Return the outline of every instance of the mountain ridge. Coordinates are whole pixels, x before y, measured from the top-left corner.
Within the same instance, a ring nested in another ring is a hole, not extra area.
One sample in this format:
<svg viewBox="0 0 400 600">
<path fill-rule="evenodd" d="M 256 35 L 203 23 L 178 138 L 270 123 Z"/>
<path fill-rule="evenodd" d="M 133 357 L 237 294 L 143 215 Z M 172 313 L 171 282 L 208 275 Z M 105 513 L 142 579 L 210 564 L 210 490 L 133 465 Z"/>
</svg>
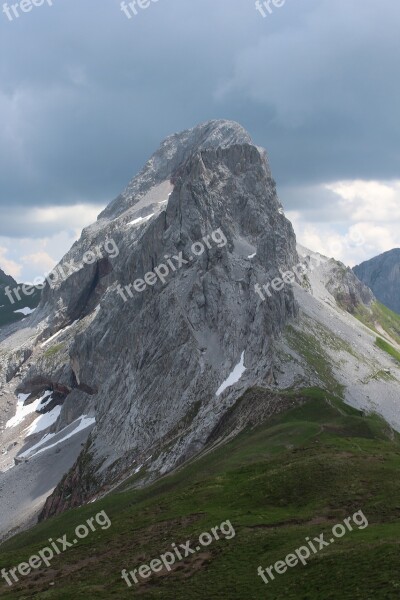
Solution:
<svg viewBox="0 0 400 600">
<path fill-rule="evenodd" d="M 394 248 L 356 266 L 353 269 L 358 278 L 371 288 L 377 298 L 386 306 L 400 315 L 400 248 Z"/>
<path fill-rule="evenodd" d="M 78 240 L 58 264 L 69 276 L 45 286 L 38 309 L 22 323 L 0 331 L 1 382 L 5 392 L 0 407 L 9 420 L 18 395 L 18 410 L 37 403 L 53 416 L 47 428 L 28 437 L 25 431 L 38 415 L 33 412 L 16 427 L 3 430 L 5 453 L 0 462 L 5 514 L 14 531 L 39 515 L 44 519 L 103 497 L 135 475 L 135 486 L 145 487 L 232 436 L 247 426 L 253 410 L 262 419 L 272 415 L 280 406 L 246 403 L 238 413 L 236 403 L 248 389 L 259 387 L 275 393 L 317 386 L 334 391 L 345 401 L 361 410 L 378 412 L 397 430 L 400 426 L 395 408 L 400 370 L 388 352 L 375 345 L 377 321 L 361 323 L 358 314 L 372 315 L 376 299 L 349 268 L 329 258 L 312 270 L 306 260 L 303 277 L 285 284 L 282 275 L 293 271 L 310 251 L 296 246 L 296 237 L 277 195 L 266 152 L 253 144 L 240 125 L 228 121 L 213 121 L 168 138 L 141 171 Z M 116 250 L 83 265 L 82 255 L 107 245 Z M 165 268 L 172 256 L 180 260 L 162 279 L 153 276 L 162 263 Z M 255 288 L 280 281 L 277 290 L 261 299 Z M 37 480 L 43 483 L 37 496 Z M 192 250 L 201 243 L 201 253 Z M 232 411 L 241 417 L 232 421 Z M 228 434 L 224 423 L 232 423 Z M 10 528 L 0 533 L 10 536 Z"/>
</svg>

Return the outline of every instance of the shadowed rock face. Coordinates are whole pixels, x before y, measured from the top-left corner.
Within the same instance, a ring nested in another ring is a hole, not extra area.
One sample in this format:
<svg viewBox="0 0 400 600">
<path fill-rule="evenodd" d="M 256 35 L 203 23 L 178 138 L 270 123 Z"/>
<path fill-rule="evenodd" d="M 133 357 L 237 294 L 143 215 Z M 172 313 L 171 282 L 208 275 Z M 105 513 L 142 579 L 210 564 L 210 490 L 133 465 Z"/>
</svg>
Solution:
<svg viewBox="0 0 400 600">
<path fill-rule="evenodd" d="M 392 310 L 400 314 L 400 249 L 394 249 L 378 256 L 357 266 L 353 269 L 358 278 L 371 288 L 378 300 Z"/>
<path fill-rule="evenodd" d="M 15 287 L 17 284 L 15 280 L 10 276 L 5 273 L 1 268 L 0 270 L 0 289 L 4 289 L 6 286 Z"/>
<path fill-rule="evenodd" d="M 40 292 L 36 291 L 34 295 L 24 296 L 23 294 L 18 297 L 13 291 L 17 288 L 21 289 L 21 283 L 20 285 L 10 276 L 0 269 L 0 337 L 1 335 L 1 328 L 10 324 L 17 322 L 25 317 L 25 313 L 17 312 L 26 308 L 33 309 L 37 307 L 40 299 Z"/>
<path fill-rule="evenodd" d="M 96 425 L 76 464 L 45 505 L 44 517 L 86 501 L 145 463 L 150 478 L 165 472 L 202 450 L 219 420 L 246 388 L 271 382 L 272 342 L 297 310 L 290 286 L 262 302 L 253 287 L 280 277 L 279 269 L 288 270 L 298 262 L 294 232 L 280 205 L 265 152 L 252 144 L 250 137 L 238 124 L 227 121 L 214 121 L 168 138 L 124 192 L 88 227 L 60 264 L 79 263 L 86 251 L 114 241 L 119 251 L 86 265 L 43 290 L 41 304 L 29 323 L 41 329 L 40 342 L 77 320 L 62 340 L 60 352 L 32 361 L 24 382 L 43 376 L 73 389 L 64 402 L 57 428 L 77 418 L 77 410 L 95 409 Z M 165 279 L 138 292 L 131 288 L 124 301 L 116 286 L 126 287 L 175 255 L 183 260 Z M 245 370 L 239 382 L 217 396 L 217 390 L 239 362 L 243 353 Z M 194 255 L 193 244 L 208 236 L 203 252 Z"/>
</svg>

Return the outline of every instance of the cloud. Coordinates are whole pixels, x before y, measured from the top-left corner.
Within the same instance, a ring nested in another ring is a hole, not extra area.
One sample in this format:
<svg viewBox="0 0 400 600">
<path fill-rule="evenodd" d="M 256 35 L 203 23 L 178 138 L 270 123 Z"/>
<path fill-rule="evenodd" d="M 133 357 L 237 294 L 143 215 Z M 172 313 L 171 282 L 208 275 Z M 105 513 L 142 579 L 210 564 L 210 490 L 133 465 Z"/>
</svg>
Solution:
<svg viewBox="0 0 400 600">
<path fill-rule="evenodd" d="M 400 181 L 386 182 L 364 181 L 357 180 L 340 182 L 321 187 L 317 186 L 309 192 L 316 199 L 319 193 L 323 198 L 327 191 L 333 200 L 334 214 L 328 222 L 323 208 L 319 213 L 320 221 L 308 219 L 308 210 L 302 211 L 290 209 L 287 215 L 293 222 L 299 242 L 309 248 L 340 260 L 352 266 L 395 247 L 400 247 Z"/>
<path fill-rule="evenodd" d="M 11 259 L 6 256 L 8 252 L 7 248 L 0 246 L 0 267 L 7 275 L 11 275 L 14 279 L 18 279 L 22 269 L 21 265 L 20 265 Z"/>
<path fill-rule="evenodd" d="M 223 76 L 214 94 L 222 105 L 239 97 L 255 110 L 263 133 L 268 133 L 270 149 L 280 182 L 319 182 L 360 177 L 391 178 L 397 175 L 399 122 L 398 117 L 399 79 L 394 77 L 399 59 L 398 23 L 400 16 L 400 4 L 391 0 L 379 2 L 364 2 L 349 0 L 344 3 L 333 3 L 329 0 L 305 0 L 301 3 L 288 3 L 266 19 L 265 35 L 256 36 L 252 44 L 237 51 L 231 73 Z M 277 23 L 275 30 L 268 27 L 270 23 Z"/>
<path fill-rule="evenodd" d="M 76 204 L 78 205 L 62 206 L 34 207 L 23 210 L 12 206 L 2 218 L 0 225 L 0 236 L 12 236 L 20 238 L 42 238 L 54 235 L 58 233 L 68 231 L 76 233 L 88 225 L 96 221 L 98 215 L 106 205 Z"/>
<path fill-rule="evenodd" d="M 40 251 L 32 254 L 22 256 L 21 260 L 23 264 L 36 269 L 40 271 L 46 272 L 52 270 L 58 262 L 47 253 L 43 251 Z"/>
<path fill-rule="evenodd" d="M 339 182 L 326 186 L 328 190 L 333 192 L 340 197 L 340 202 L 343 212 L 349 219 L 373 222 L 385 222 L 389 223 L 395 221 L 400 222 L 400 181 L 385 182 L 371 181 L 358 181 Z"/>
<path fill-rule="evenodd" d="M 203 0 L 197 4 L 179 0 L 160 2 L 130 20 L 123 16 L 118 0 L 105 4 L 100 11 L 96 0 L 71 0 L 24 15 L 12 23 L 4 22 L 0 41 L 1 57 L 0 109 L 6 125 L 0 133 L 1 203 L 22 206 L 109 202 L 121 191 L 165 136 L 210 118 L 231 118 L 241 122 L 270 153 L 275 177 L 280 184 L 325 182 L 368 177 L 389 179 L 397 175 L 399 122 L 398 115 L 399 80 L 396 76 L 399 54 L 397 25 L 400 15 L 400 5 L 396 1 L 364 2 L 349 0 L 341 5 L 327 0 L 304 0 L 301 4 L 289 2 L 263 20 L 251 2 L 233 4 L 230 0 Z M 104 30 L 110 43 L 104 46 Z"/>
<path fill-rule="evenodd" d="M 97 215 L 105 206 L 81 205 L 76 206 L 58 206 L 28 209 L 24 212 L 17 210 L 9 211 L 1 223 L 0 230 L 0 265 L 6 273 L 12 275 L 22 281 L 30 281 L 52 269 L 80 236 L 81 230 L 96 220 Z"/>
<path fill-rule="evenodd" d="M 374 227 L 389 228 L 386 239 L 394 243 L 398 211 L 394 204 L 397 192 L 383 189 L 398 177 L 398 158 L 400 81 L 398 77 L 400 4 L 394 0 L 375 2 L 316 0 L 290 1 L 263 20 L 252 2 L 163 0 L 129 20 L 122 13 L 119 0 L 110 0 L 99 9 L 98 0 L 70 0 L 31 11 L 10 23 L 3 17 L 0 44 L 0 108 L 4 124 L 0 132 L 0 207 L 2 211 L 0 235 L 6 238 L 4 259 L 14 261 L 9 267 L 28 277 L 30 271 L 21 257 L 40 253 L 39 240 L 49 239 L 49 246 L 65 232 L 60 246 L 44 250 L 51 259 L 59 260 L 67 242 L 125 187 L 165 136 L 211 118 L 237 119 L 249 130 L 255 142 L 268 150 L 273 172 L 286 207 L 295 215 L 301 232 L 308 223 L 308 237 L 323 230 L 334 240 L 350 234 L 352 226 L 363 227 L 364 235 L 371 235 L 371 249 L 381 247 L 379 231 L 373 228 L 373 215 L 385 211 L 394 218 L 380 221 Z M 370 180 L 382 188 L 362 190 L 359 183 Z M 374 207 L 373 196 L 385 199 L 383 208 Z M 348 260 L 357 260 L 360 250 L 348 252 Z M 29 250 L 17 248 L 23 240 L 28 240 Z M 351 189 L 338 186 L 356 185 L 357 197 Z"/>
</svg>

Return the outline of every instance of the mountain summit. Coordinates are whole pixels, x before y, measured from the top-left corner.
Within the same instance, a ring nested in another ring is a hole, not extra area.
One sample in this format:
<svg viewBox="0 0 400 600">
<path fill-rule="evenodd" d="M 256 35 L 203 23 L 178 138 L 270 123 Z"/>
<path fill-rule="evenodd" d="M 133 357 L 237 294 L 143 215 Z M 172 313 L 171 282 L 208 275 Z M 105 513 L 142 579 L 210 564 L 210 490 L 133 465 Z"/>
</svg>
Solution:
<svg viewBox="0 0 400 600">
<path fill-rule="evenodd" d="M 0 410 L 7 425 L 2 432 L 3 451 L 0 461 L 5 537 L 39 514 L 42 519 L 104 496 L 128 480 L 141 487 L 234 437 L 240 432 L 302 401 L 298 391 L 317 385 L 362 410 L 376 410 L 395 426 L 400 427 L 397 410 L 399 370 L 389 355 L 375 344 L 376 334 L 351 315 L 367 317 L 376 309 L 374 295 L 342 264 L 297 246 L 294 232 L 281 207 L 265 150 L 256 146 L 241 125 L 228 121 L 212 121 L 166 139 L 137 176 L 82 235 L 56 268 L 59 276 L 45 286 L 38 309 L 20 324 L 0 330 L 1 383 Z M 395 329 L 386 335 L 386 342 L 398 343 Z"/>
<path fill-rule="evenodd" d="M 24 330 L 7 337 L 4 344 L 13 350 L 8 356 L 6 369 L 13 393 L 36 398 L 52 390 L 61 410 L 50 430 L 58 441 L 88 424 L 87 436 L 95 418 L 96 424 L 85 447 L 67 478 L 46 504 L 46 516 L 86 501 L 136 470 L 144 469 L 148 481 L 200 452 L 235 400 L 251 385 L 265 385 L 273 380 L 273 339 L 298 312 L 291 286 L 262 302 L 254 290 L 256 283 L 272 281 L 298 262 L 295 235 L 279 201 L 265 151 L 254 145 L 242 126 L 229 121 L 212 121 L 166 139 L 144 168 L 77 241 L 57 268 L 67 275 L 45 287 L 39 307 Z M 40 470 L 40 463 L 47 454 L 43 434 L 28 439 L 19 455 Z M 68 463 L 55 461 L 47 474 L 51 486 Z M 82 258 L 95 249 L 96 259 L 89 264 L 82 264 Z M 78 452 L 81 437 L 76 435 Z"/>
</svg>

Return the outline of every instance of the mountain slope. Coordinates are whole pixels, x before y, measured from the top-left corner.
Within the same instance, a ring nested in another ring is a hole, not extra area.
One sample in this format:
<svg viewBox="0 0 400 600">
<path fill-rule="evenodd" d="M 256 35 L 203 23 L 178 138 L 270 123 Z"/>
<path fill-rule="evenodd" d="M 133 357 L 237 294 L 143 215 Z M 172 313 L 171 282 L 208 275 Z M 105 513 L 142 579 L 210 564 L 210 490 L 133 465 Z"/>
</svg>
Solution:
<svg viewBox="0 0 400 600">
<path fill-rule="evenodd" d="M 303 388 L 318 387 L 363 411 L 380 413 L 396 431 L 400 429 L 397 401 L 400 388 L 400 365 L 396 362 L 397 342 L 390 334 L 393 322 L 386 314 L 384 324 L 376 314 L 376 301 L 371 291 L 346 266 L 296 247 L 295 236 L 279 202 L 265 152 L 252 144 L 247 133 L 236 122 L 214 121 L 168 138 L 126 189 L 82 235 L 59 265 L 69 275 L 45 288 L 37 311 L 21 324 L 0 331 L 0 375 L 5 393 L 0 402 L 4 421 L 13 418 L 18 394 L 17 416 L 26 414 L 18 424 L 4 428 L 0 481 L 4 519 L 0 531 L 5 537 L 30 523 L 40 513 L 41 520 L 108 495 L 134 476 L 135 486 L 145 488 L 169 472 L 235 437 L 257 418 L 260 423 L 287 408 L 287 392 L 301 394 Z M 280 401 L 261 402 L 259 397 L 237 403 L 245 391 L 256 387 L 266 390 Z M 306 273 L 285 284 L 281 279 L 283 273 L 293 270 L 304 260 Z M 95 248 L 95 261 L 82 265 L 82 257 Z M 377 331 L 382 331 L 384 345 L 377 341 Z M 37 429 L 37 419 L 42 419 L 47 427 Z M 71 272 L 71 263 L 79 266 Z"/>
<path fill-rule="evenodd" d="M 360 264 L 353 269 L 358 278 L 366 284 L 374 293 L 377 299 L 383 304 L 400 315 L 400 249 L 396 248 Z"/>
<path fill-rule="evenodd" d="M 275 396 L 276 405 L 286 405 L 286 411 L 265 422 L 253 423 L 240 435 L 144 490 L 133 490 L 134 477 L 119 491 L 93 504 L 64 513 L 7 542 L 0 550 L 0 566 L 8 569 L 35 554 L 49 542 L 65 535 L 71 541 L 76 527 L 104 509 L 111 522 L 110 528 L 99 529 L 52 560 L 50 566 L 24 577 L 11 588 L 2 585 L 0 597 L 15 599 L 33 597 L 63 600 L 71 597 L 110 598 L 131 598 L 132 594 L 147 600 L 158 598 L 168 600 L 216 598 L 236 600 L 265 598 L 297 600 L 301 598 L 338 600 L 393 599 L 398 597 L 399 482 L 398 478 L 400 439 L 384 422 L 375 417 L 367 417 L 344 404 L 333 394 L 316 388 Z M 236 535 L 230 539 L 221 539 L 173 566 L 170 573 L 165 569 L 129 589 L 121 576 L 122 568 L 131 571 L 169 551 L 172 545 L 191 540 L 193 548 L 200 535 L 229 519 Z M 334 526 L 361 510 L 366 518 L 345 535 L 309 558 L 306 566 L 299 564 L 265 585 L 257 573 L 258 566 L 265 568 L 280 560 L 310 539 L 323 535 L 329 541 Z M 266 405 L 273 399 L 267 390 L 250 389 L 238 405 L 248 402 Z M 332 586 L 332 574 L 340 578 L 340 585 Z"/>
<path fill-rule="evenodd" d="M 392 323 L 380 309 L 372 294 L 360 289 L 361 283 L 352 272 L 333 259 L 327 260 L 306 274 L 307 286 L 295 286 L 295 295 L 300 307 L 299 317 L 293 324 L 289 337 L 283 345 L 289 349 L 291 358 L 286 358 L 284 370 L 294 373 L 301 373 L 297 381 L 304 381 L 303 385 L 322 385 L 328 390 L 340 385 L 342 398 L 352 406 L 370 412 L 376 412 L 385 418 L 396 430 L 400 430 L 400 417 L 398 409 L 398 399 L 400 388 L 400 363 L 392 356 L 377 346 L 378 335 L 396 350 L 400 351 L 400 344 L 390 335 Z M 342 297 L 358 298 L 357 302 L 352 301 L 343 311 Z M 299 245 L 299 253 L 304 257 L 308 252 Z M 364 304 L 361 298 L 367 299 L 368 303 Z"/>
<path fill-rule="evenodd" d="M 15 455 L 24 456 L 36 477 L 42 478 L 48 444 L 40 440 L 49 432 L 65 438 L 66 429 L 81 419 L 96 419 L 96 425 L 76 464 L 47 503 L 44 515 L 59 512 L 104 493 L 146 462 L 148 482 L 199 452 L 224 413 L 247 387 L 271 380 L 272 342 L 297 310 L 291 288 L 264 303 L 261 311 L 254 286 L 258 280 L 273 278 L 298 260 L 293 229 L 283 213 L 264 151 L 251 144 L 248 134 L 236 123 L 215 120 L 167 139 L 141 172 L 78 241 L 59 264 L 67 273 L 69 263 L 79 264 L 86 252 L 94 248 L 103 249 L 103 256 L 43 290 L 41 304 L 23 327 L 3 333 L 4 371 L 10 393 L 30 395 L 24 402 L 30 402 L 47 391 L 57 391 L 61 412 L 51 428 L 32 439 L 18 439 L 20 445 L 7 453 L 7 469 Z M 178 257 L 167 278 L 140 292 L 125 288 L 167 261 L 168 257 Z M 244 364 L 239 382 L 219 394 L 220 388 L 239 364 Z M 7 488 L 15 489 L 19 466 L 6 472 Z M 52 475 L 64 476 L 66 464 L 57 454 Z M 19 510 L 14 494 L 11 510 Z M 203 251 L 199 253 L 197 243 L 202 242 Z"/>
</svg>

